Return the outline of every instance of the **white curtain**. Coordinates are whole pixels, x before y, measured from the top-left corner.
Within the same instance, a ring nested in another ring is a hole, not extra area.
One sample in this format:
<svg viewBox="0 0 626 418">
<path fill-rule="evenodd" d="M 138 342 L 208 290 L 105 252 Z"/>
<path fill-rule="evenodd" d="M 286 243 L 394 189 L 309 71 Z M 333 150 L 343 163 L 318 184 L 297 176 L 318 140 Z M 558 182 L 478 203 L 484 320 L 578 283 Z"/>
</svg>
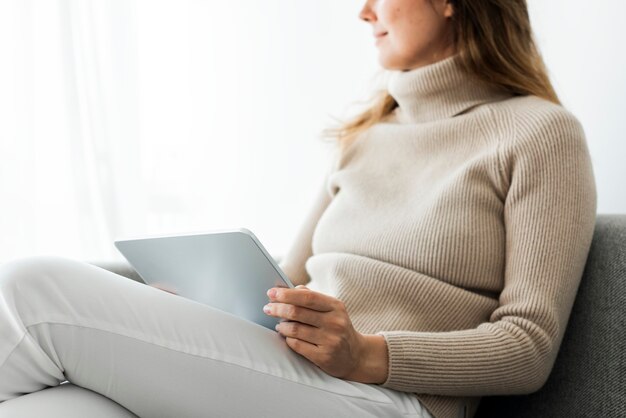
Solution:
<svg viewBox="0 0 626 418">
<path fill-rule="evenodd" d="M 77 222 L 80 232 L 81 245 L 89 248 L 88 254 L 98 255 L 107 253 L 112 239 L 122 234 L 133 224 L 141 221 L 141 215 L 145 210 L 145 196 L 141 187 L 139 135 L 137 120 L 138 106 L 136 51 L 134 19 L 134 2 L 120 0 L 95 1 L 63 0 L 58 3 L 67 99 L 67 108 L 71 113 L 68 119 L 70 148 L 74 173 L 73 177 L 74 191 L 81 209 Z"/>
<path fill-rule="evenodd" d="M 1 100 L 0 149 L 0 190 L 2 198 L 0 248 L 2 260 L 32 254 L 51 253 L 88 257 L 109 256 L 111 238 L 124 230 L 124 222 L 135 221 L 143 200 L 139 183 L 137 132 L 136 122 L 137 104 L 135 49 L 133 31 L 133 3 L 124 1 L 18 1 L 1 1 L 0 20 L 2 65 L 0 71 Z"/>
</svg>

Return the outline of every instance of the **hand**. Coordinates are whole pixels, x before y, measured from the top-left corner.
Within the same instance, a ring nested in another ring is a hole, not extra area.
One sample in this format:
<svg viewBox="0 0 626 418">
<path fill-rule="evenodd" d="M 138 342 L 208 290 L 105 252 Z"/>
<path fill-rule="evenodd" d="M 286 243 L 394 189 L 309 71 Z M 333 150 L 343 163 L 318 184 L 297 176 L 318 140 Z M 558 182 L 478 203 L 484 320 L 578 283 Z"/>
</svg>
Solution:
<svg viewBox="0 0 626 418">
<path fill-rule="evenodd" d="M 265 313 L 271 316 L 287 319 L 276 326 L 276 330 L 286 338 L 286 342 L 291 349 L 308 359 L 327 373 L 338 378 L 366 383 L 384 383 L 387 375 L 387 349 L 384 337 L 376 335 L 363 335 L 354 329 L 343 302 L 331 296 L 310 290 L 304 286 L 300 285 L 293 289 L 285 288 L 273 288 L 268 291 L 270 301 L 264 309 Z"/>
<path fill-rule="evenodd" d="M 149 286 L 159 289 L 172 294 L 177 295 L 176 290 L 169 286 L 161 283 L 152 283 L 154 284 L 149 284 Z"/>
</svg>

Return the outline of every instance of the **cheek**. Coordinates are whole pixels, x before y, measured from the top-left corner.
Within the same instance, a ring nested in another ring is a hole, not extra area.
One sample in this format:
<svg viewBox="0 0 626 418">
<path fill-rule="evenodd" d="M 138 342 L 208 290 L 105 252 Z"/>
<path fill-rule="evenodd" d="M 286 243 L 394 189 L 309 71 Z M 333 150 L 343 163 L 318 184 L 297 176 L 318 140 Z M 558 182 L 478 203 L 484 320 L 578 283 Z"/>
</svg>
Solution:
<svg viewBox="0 0 626 418">
<path fill-rule="evenodd" d="M 398 22 L 390 33 L 389 43 L 397 54 L 404 56 L 412 56 L 424 46 L 427 42 L 427 37 L 424 36 L 423 25 L 421 28 L 422 21 L 417 18 L 411 19 L 406 18 L 403 20 Z"/>
<path fill-rule="evenodd" d="M 422 13 L 408 13 L 397 17 L 393 29 L 393 33 L 390 31 L 391 36 L 389 40 L 395 53 L 404 57 L 414 57 L 420 55 L 428 50 L 436 44 L 441 35 L 441 28 L 438 24 L 438 20 L 426 12 Z"/>
</svg>

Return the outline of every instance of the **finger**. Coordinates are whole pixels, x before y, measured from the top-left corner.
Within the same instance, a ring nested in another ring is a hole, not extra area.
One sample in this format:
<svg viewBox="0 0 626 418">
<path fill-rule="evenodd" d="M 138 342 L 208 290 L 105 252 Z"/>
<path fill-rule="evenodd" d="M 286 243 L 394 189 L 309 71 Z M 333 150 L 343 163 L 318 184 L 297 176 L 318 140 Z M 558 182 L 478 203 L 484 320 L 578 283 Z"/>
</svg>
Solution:
<svg viewBox="0 0 626 418">
<path fill-rule="evenodd" d="M 276 325 L 275 329 L 282 335 L 287 337 L 296 338 L 317 345 L 323 341 L 323 337 L 320 333 L 320 329 L 306 324 L 294 321 L 285 321 Z"/>
<path fill-rule="evenodd" d="M 323 322 L 322 313 L 300 306 L 281 303 L 268 303 L 264 308 L 265 313 L 271 316 L 283 318 L 289 320 L 296 321 L 318 327 Z"/>
<path fill-rule="evenodd" d="M 306 358 L 315 364 L 317 346 L 306 341 L 301 340 L 294 338 L 286 337 L 286 342 L 289 347 L 294 351 Z"/>
<path fill-rule="evenodd" d="M 338 300 L 331 296 L 318 292 L 313 291 L 307 288 L 295 288 L 291 289 L 285 288 L 273 288 L 269 290 L 276 290 L 273 297 L 269 291 L 268 294 L 271 302 L 281 302 L 303 307 L 322 312 L 327 312 L 336 309 Z"/>
</svg>

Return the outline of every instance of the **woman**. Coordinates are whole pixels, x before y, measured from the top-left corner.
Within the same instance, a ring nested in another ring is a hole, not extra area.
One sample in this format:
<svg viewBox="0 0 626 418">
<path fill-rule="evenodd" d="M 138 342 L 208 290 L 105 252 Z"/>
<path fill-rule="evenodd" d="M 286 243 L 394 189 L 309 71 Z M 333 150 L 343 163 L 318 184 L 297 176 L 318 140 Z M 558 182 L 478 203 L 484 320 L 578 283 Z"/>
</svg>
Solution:
<svg viewBox="0 0 626 418">
<path fill-rule="evenodd" d="M 391 75 L 386 89 L 368 111 L 330 133 L 340 137 L 337 159 L 307 220 L 282 266 L 298 288 L 269 291 L 266 314 L 283 319 L 274 332 L 207 307 L 133 282 L 87 264 L 56 258 L 19 259 L 2 267 L 0 283 L 0 402 L 0 417 L 15 416 L 19 396 L 66 380 L 103 395 L 142 417 L 225 416 L 436 417 L 473 416 L 481 395 L 533 393 L 545 383 L 555 360 L 589 250 L 595 220 L 596 196 L 593 172 L 584 134 L 576 118 L 560 106 L 533 41 L 525 0 L 367 0 L 359 17 L 372 25 L 382 65 Z"/>
</svg>

